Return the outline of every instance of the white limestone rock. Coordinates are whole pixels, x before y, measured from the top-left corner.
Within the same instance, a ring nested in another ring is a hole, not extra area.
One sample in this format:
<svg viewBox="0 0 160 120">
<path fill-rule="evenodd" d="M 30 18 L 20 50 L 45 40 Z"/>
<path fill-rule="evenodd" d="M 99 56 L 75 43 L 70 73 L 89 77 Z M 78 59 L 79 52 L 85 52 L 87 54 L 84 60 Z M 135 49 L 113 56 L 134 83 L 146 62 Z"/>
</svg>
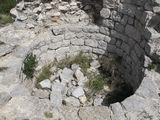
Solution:
<svg viewBox="0 0 160 120">
<path fill-rule="evenodd" d="M 94 100 L 94 104 L 93 102 L 94 106 L 100 106 L 102 104 L 103 100 L 102 98 L 95 98 Z"/>
<path fill-rule="evenodd" d="M 64 68 L 61 74 L 60 73 L 60 78 L 63 83 L 70 83 L 72 79 L 73 80 L 74 80 L 73 76 L 74 72 L 70 69 L 68 68 Z"/>
<path fill-rule="evenodd" d="M 67 106 L 72 106 L 76 107 L 80 106 L 80 103 L 78 99 L 74 97 L 67 97 L 64 101 Z"/>
<path fill-rule="evenodd" d="M 81 71 L 81 68 L 78 68 L 75 73 L 75 76 L 77 79 L 79 81 L 83 79 L 84 79 L 84 75 Z"/>
<path fill-rule="evenodd" d="M 47 89 L 51 89 L 51 83 L 49 79 L 47 79 L 42 81 L 38 84 L 42 87 L 40 88 Z"/>
<path fill-rule="evenodd" d="M 75 88 L 72 92 L 72 96 L 77 97 L 75 98 L 79 98 L 79 97 L 84 95 L 85 94 L 83 88 L 82 87 L 79 87 Z"/>
<path fill-rule="evenodd" d="M 95 60 L 91 62 L 90 65 L 92 67 L 96 69 L 100 67 L 100 64 L 98 60 Z"/>
</svg>

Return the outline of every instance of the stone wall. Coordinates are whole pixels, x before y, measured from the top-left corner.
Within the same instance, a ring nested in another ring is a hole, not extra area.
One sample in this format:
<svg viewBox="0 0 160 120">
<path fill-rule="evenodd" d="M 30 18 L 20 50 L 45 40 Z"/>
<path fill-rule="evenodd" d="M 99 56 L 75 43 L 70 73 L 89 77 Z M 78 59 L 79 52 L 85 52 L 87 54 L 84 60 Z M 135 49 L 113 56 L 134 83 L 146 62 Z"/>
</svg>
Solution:
<svg viewBox="0 0 160 120">
<path fill-rule="evenodd" d="M 124 75 L 124 79 L 132 85 L 135 91 L 138 88 L 143 78 L 143 69 L 144 65 L 145 55 L 150 56 L 150 47 L 148 44 L 148 42 L 151 37 L 151 36 L 155 36 L 147 26 L 149 21 L 155 13 L 154 13 L 156 8 L 156 10 L 159 8 L 156 3 L 150 0 L 140 0 L 142 1 L 134 0 L 113 0 L 112 2 L 107 0 L 104 0 L 104 8 L 101 10 L 102 24 L 107 30 L 109 27 L 109 36 L 112 40 L 107 44 L 107 52 L 109 53 L 118 54 L 118 55 L 123 57 L 123 61 L 121 71 L 120 69 L 122 75 Z M 153 7 L 153 4 L 155 4 L 155 7 Z"/>
<path fill-rule="evenodd" d="M 66 56 L 75 55 L 80 51 L 94 53 L 94 57 L 102 58 L 104 56 L 106 57 L 110 55 L 115 54 L 123 58 L 121 63 L 120 72 L 125 81 L 132 85 L 134 90 L 138 88 L 143 78 L 143 71 L 144 63 L 146 56 L 150 56 L 150 48 L 148 42 L 152 35 L 149 28 L 147 26 L 148 22 L 153 14 L 151 5 L 154 3 L 149 0 L 147 1 L 142 1 L 140 2 L 135 0 L 133 1 L 124 0 L 111 2 L 107 0 L 104 0 L 103 3 L 104 7 L 100 12 L 102 19 L 102 26 L 98 26 L 94 25 L 84 26 L 62 27 L 52 28 L 49 29 L 50 34 L 46 38 L 36 45 L 35 50 L 32 52 L 37 55 L 40 63 L 44 63 L 51 62 L 55 58 L 58 60 L 65 58 Z"/>
</svg>

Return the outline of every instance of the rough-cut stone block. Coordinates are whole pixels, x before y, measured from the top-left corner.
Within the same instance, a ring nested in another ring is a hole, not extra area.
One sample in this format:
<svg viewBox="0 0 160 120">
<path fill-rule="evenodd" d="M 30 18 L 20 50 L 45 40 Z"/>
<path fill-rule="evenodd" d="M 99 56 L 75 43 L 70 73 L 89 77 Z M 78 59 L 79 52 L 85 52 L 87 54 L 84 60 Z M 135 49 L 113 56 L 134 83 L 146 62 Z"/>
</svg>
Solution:
<svg viewBox="0 0 160 120">
<path fill-rule="evenodd" d="M 115 30 L 121 33 L 125 32 L 124 31 L 124 26 L 121 24 L 116 22 L 115 25 Z"/>
<path fill-rule="evenodd" d="M 92 47 L 97 47 L 98 46 L 98 42 L 95 40 L 91 40 L 87 39 L 89 40 L 85 40 L 85 45 Z"/>
<path fill-rule="evenodd" d="M 114 21 L 106 19 L 107 20 L 103 20 L 102 23 L 104 26 L 112 29 L 114 28 Z"/>
<path fill-rule="evenodd" d="M 52 32 L 55 36 L 64 34 L 65 30 L 64 28 L 54 28 L 53 27 Z"/>
<path fill-rule="evenodd" d="M 72 39 L 71 42 L 72 45 L 78 45 L 79 46 L 84 45 L 84 40 L 82 39 Z"/>
<path fill-rule="evenodd" d="M 101 17 L 105 18 L 109 18 L 111 13 L 110 11 L 111 10 L 107 8 L 103 8 L 100 12 Z"/>
<path fill-rule="evenodd" d="M 84 27 L 83 30 L 83 31 L 89 33 L 87 32 L 92 33 L 98 33 L 99 31 L 99 27 L 97 26 L 86 26 L 88 27 Z"/>
<path fill-rule="evenodd" d="M 105 35 L 109 35 L 109 29 L 106 27 L 100 27 L 100 33 L 101 33 Z"/>
<path fill-rule="evenodd" d="M 141 40 L 141 36 L 140 32 L 133 27 L 134 26 L 127 25 L 125 29 L 125 33 L 130 37 L 134 39 L 138 42 Z"/>
</svg>

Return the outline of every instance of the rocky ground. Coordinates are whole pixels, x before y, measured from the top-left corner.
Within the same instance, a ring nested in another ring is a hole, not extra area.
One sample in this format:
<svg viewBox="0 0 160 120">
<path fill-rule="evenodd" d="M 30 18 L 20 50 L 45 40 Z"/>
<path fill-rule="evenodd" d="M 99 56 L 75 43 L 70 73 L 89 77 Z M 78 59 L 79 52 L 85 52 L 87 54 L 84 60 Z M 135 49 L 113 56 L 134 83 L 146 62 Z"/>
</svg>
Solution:
<svg viewBox="0 0 160 120">
<path fill-rule="evenodd" d="M 101 105 L 104 95 L 97 95 L 88 103 L 86 93 L 87 89 L 84 85 L 88 78 L 82 71 L 82 67 L 77 64 L 72 64 L 71 67 L 58 68 L 52 67 L 52 71 L 58 69 L 57 74 L 50 75 L 50 78 L 42 80 L 39 84 L 40 89 L 36 88 L 32 81 L 28 79 L 26 79 L 23 73 L 23 64 L 27 55 L 34 50 L 37 45 L 42 44 L 54 35 L 62 34 L 60 29 L 54 33 L 51 28 L 55 26 L 61 27 L 71 26 L 75 27 L 75 31 L 79 32 L 78 27 L 83 27 L 90 23 L 89 15 L 84 12 L 79 6 L 86 10 L 91 10 L 92 14 L 92 9 L 91 5 L 84 5 L 80 2 L 75 2 L 68 3 L 60 0 L 49 3 L 41 3 L 40 1 L 28 2 L 20 2 L 17 6 L 11 10 L 11 14 L 15 17 L 16 21 L 12 24 L 2 28 L 0 28 L 0 120 L 45 120 L 49 119 L 54 120 L 159 120 L 160 116 L 160 76 L 157 64 L 157 69 L 147 70 L 149 69 L 144 68 L 144 77 L 139 87 L 133 95 L 121 102 L 117 102 L 108 106 Z M 152 53 L 156 52 L 159 56 L 159 49 L 156 36 L 156 40 L 149 42 Z M 97 71 L 99 64 L 95 58 L 90 64 L 89 70 L 93 70 Z M 145 64 L 146 66 L 152 62 L 151 58 L 146 58 Z M 92 33 L 93 33 L 93 29 L 87 29 Z M 36 69 L 41 71 L 41 67 Z M 46 48 L 42 48 L 41 53 L 42 51 Z M 106 90 L 110 90 L 107 87 Z"/>
</svg>

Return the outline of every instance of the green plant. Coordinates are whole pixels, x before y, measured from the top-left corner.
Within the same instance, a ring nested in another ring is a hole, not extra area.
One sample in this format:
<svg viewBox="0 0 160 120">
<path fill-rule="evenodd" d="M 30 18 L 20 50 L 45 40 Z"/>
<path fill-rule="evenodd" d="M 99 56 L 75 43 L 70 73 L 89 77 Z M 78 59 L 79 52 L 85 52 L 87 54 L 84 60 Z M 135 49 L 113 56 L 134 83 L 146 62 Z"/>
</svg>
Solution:
<svg viewBox="0 0 160 120">
<path fill-rule="evenodd" d="M 7 67 L 0 67 L 0 72 L 4 72 L 2 71 L 7 70 Z"/>
<path fill-rule="evenodd" d="M 36 56 L 32 54 L 31 54 L 27 55 L 27 56 L 24 62 L 24 67 L 23 72 L 26 76 L 28 78 L 33 78 L 34 73 L 36 65 L 37 65 Z"/>
<path fill-rule="evenodd" d="M 46 118 L 53 118 L 53 114 L 49 112 L 45 112 L 44 114 Z"/>
<path fill-rule="evenodd" d="M 151 70 L 156 68 L 156 64 L 152 63 L 153 64 L 148 65 L 148 70 Z"/>
<path fill-rule="evenodd" d="M 47 65 L 49 66 L 44 66 L 42 69 L 42 71 L 38 77 L 36 81 L 35 87 L 37 88 L 41 88 L 40 87 L 39 83 L 44 80 L 47 79 L 49 79 L 52 74 L 53 74 L 50 69 L 51 69 L 51 65 Z"/>
<path fill-rule="evenodd" d="M 92 58 L 89 56 L 85 56 L 82 51 L 81 53 L 80 51 L 79 55 L 75 56 L 76 57 L 70 58 L 71 57 L 61 60 L 60 62 L 56 62 L 56 61 L 52 63 L 59 68 L 64 69 L 62 68 L 66 67 L 70 68 L 72 64 L 79 64 L 83 73 L 86 74 L 87 70 L 87 68 L 91 67 L 90 66 L 91 61 L 92 63 Z"/>
<path fill-rule="evenodd" d="M 0 41 L 0 45 L 6 44 L 4 42 Z"/>
<path fill-rule="evenodd" d="M 16 0 L 0 0 L 0 13 L 5 14 L 9 14 L 11 8 L 15 7 L 16 3 Z"/>
<path fill-rule="evenodd" d="M 14 21 L 10 15 L 0 14 L 0 24 L 2 24 L 13 23 Z"/>
<path fill-rule="evenodd" d="M 104 85 L 106 85 L 108 80 L 108 79 L 104 77 L 101 75 L 93 75 L 89 77 L 89 82 L 86 83 L 86 86 L 92 90 L 92 92 L 98 92 L 102 90 L 103 90 Z"/>
</svg>

